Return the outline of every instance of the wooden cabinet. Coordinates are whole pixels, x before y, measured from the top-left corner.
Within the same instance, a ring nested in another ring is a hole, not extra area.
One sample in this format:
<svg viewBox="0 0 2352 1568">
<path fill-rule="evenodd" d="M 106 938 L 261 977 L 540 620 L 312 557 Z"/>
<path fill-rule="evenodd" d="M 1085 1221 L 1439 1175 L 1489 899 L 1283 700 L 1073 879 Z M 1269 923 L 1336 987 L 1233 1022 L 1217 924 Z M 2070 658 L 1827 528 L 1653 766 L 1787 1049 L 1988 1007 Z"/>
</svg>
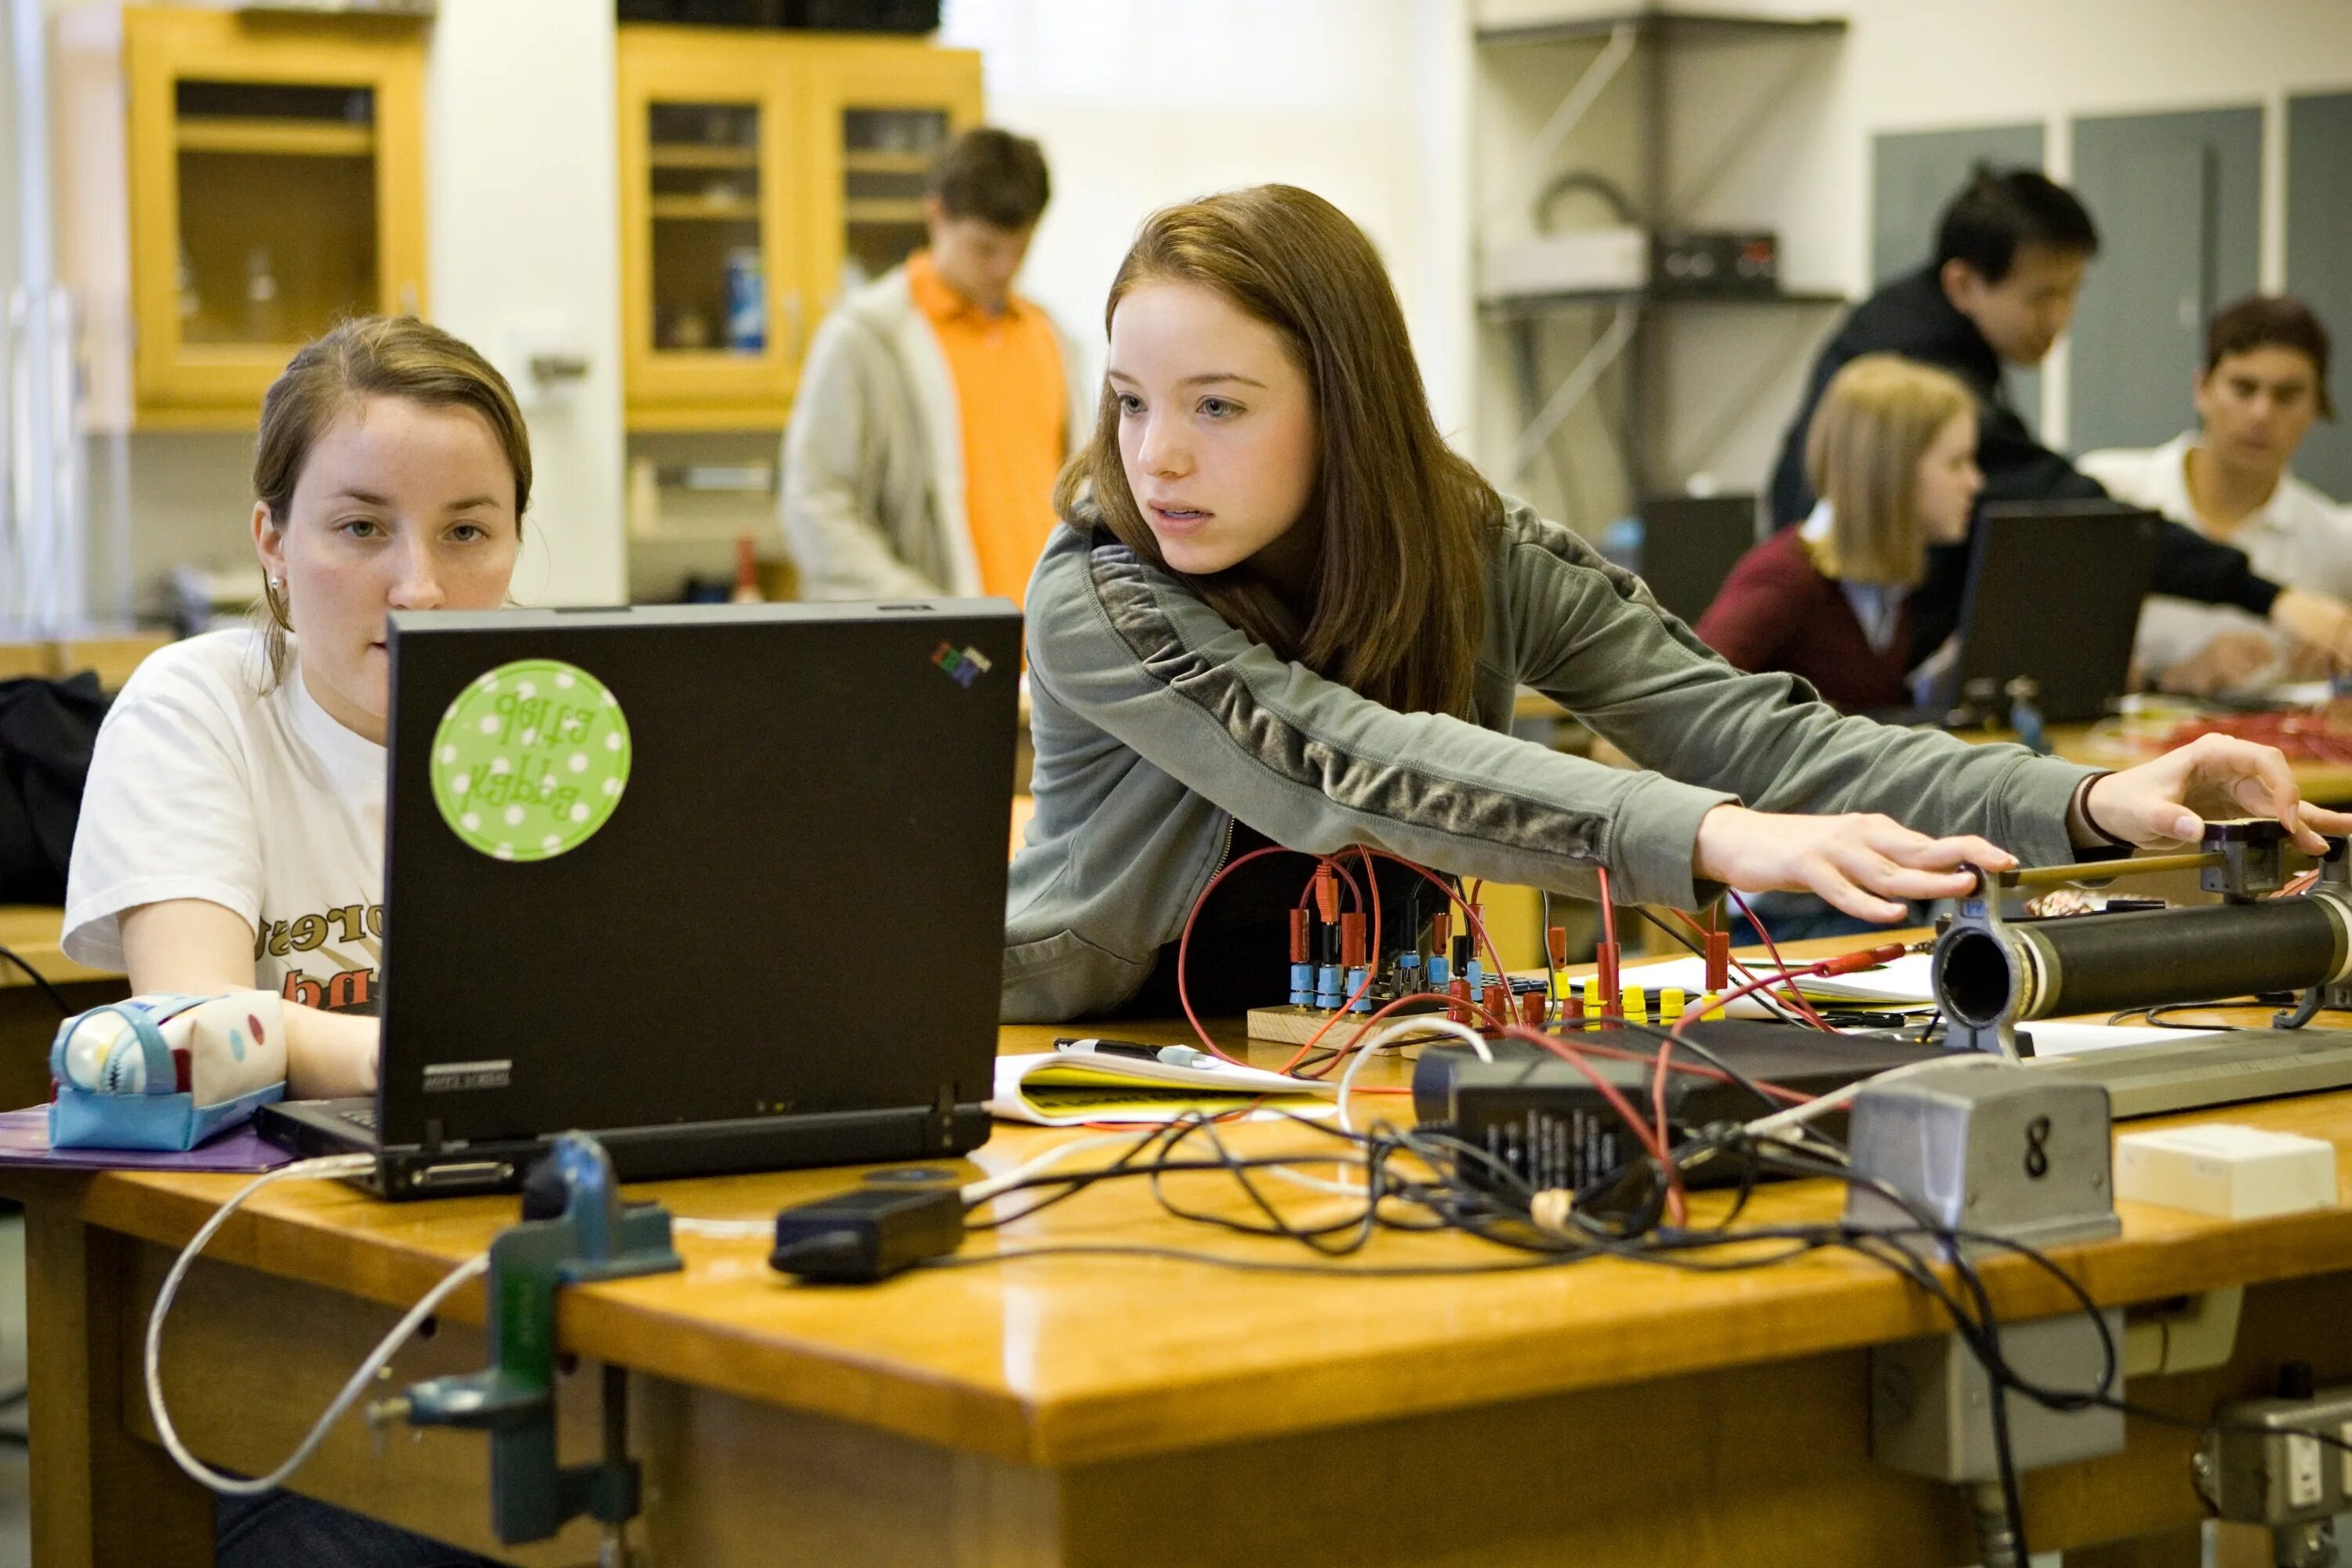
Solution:
<svg viewBox="0 0 2352 1568">
<path fill-rule="evenodd" d="M 67 269 L 85 300 L 89 356 L 124 362 L 90 369 L 96 423 L 172 427 L 251 427 L 263 393 L 299 345 L 349 315 L 425 310 L 422 32 L 413 21 L 147 7 L 59 22 L 60 95 L 59 179 Z M 117 135 L 97 123 L 109 106 L 121 113 Z"/>
<path fill-rule="evenodd" d="M 982 97 L 978 54 L 908 40 L 630 25 L 620 29 L 618 68 L 625 377 L 628 423 L 634 430 L 779 429 L 787 418 L 808 336 L 850 280 L 886 270 L 922 242 L 919 198 L 929 159 L 953 132 L 980 120 Z"/>
</svg>

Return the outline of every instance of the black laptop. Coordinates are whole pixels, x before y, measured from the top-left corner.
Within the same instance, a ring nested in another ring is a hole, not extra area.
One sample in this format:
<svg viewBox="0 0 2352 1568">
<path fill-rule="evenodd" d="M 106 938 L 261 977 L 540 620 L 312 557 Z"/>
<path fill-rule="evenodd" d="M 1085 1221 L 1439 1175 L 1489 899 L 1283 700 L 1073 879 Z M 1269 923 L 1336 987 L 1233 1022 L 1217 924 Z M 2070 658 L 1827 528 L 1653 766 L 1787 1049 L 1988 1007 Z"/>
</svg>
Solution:
<svg viewBox="0 0 2352 1568">
<path fill-rule="evenodd" d="M 264 1110 L 263 1135 L 302 1154 L 376 1152 L 373 1190 L 394 1198 L 509 1188 L 555 1133 L 594 1131 L 625 1180 L 953 1154 L 984 1142 L 995 1047 L 1021 639 L 1019 612 L 988 601 L 394 614 L 389 641 L 392 671 L 380 1089 L 371 1100 L 293 1102 Z"/>
<path fill-rule="evenodd" d="M 2010 713 L 2012 686 L 2028 690 L 2045 722 L 2091 722 L 2114 711 L 2127 690 L 2133 644 L 2155 561 L 2159 523 L 2154 513 L 2106 500 L 1989 504 L 1973 531 L 1955 657 L 1930 705 L 1937 718 L 1965 710 L 1970 721 L 2000 721 Z"/>
</svg>

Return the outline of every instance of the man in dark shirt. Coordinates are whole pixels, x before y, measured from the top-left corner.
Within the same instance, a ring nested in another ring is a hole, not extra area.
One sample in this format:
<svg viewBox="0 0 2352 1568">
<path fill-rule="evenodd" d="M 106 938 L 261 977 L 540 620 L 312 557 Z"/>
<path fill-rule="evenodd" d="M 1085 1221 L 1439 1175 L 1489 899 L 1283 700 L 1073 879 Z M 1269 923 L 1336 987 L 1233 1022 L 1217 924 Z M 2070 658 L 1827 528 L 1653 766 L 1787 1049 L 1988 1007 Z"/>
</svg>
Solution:
<svg viewBox="0 0 2352 1568">
<path fill-rule="evenodd" d="M 1941 217 L 1934 261 L 1886 285 L 1853 311 L 1818 358 L 1775 472 L 1770 497 L 1776 527 L 1804 521 L 1816 502 L 1802 463 L 1810 417 L 1829 381 L 1849 360 L 1872 352 L 1890 352 L 1945 369 L 1963 380 L 1978 399 L 1984 502 L 2098 498 L 2105 492 L 2061 455 L 2040 444 L 2009 399 L 2002 366 L 2038 364 L 2066 330 L 2098 238 L 2091 217 L 2073 194 L 2030 169 L 1992 172 L 1981 164 Z M 2239 605 L 2335 654 L 2339 665 L 2352 660 L 2352 610 L 2326 595 L 2283 588 L 2253 573 L 2244 552 L 2167 521 L 2161 525 L 2152 591 L 2201 602 Z M 1930 548 L 1927 577 L 1910 597 L 1914 664 L 1934 653 L 1957 626 L 1969 546 L 1963 544 Z"/>
</svg>

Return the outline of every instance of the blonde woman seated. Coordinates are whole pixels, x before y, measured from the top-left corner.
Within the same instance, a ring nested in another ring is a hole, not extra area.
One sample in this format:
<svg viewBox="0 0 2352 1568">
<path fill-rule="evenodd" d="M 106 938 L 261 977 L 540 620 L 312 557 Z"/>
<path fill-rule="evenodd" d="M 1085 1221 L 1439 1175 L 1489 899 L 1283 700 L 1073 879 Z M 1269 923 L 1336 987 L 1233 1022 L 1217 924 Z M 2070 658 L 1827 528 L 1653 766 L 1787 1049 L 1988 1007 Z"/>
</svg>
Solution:
<svg viewBox="0 0 2352 1568">
<path fill-rule="evenodd" d="M 1696 628 L 1698 637 L 1739 668 L 1752 672 L 1786 671 L 1807 680 L 1832 704 L 1851 711 L 1899 708 L 1912 701 L 1906 679 L 1911 647 L 1909 595 L 1924 576 L 1927 546 L 1965 540 L 1972 507 L 1985 481 L 1976 463 L 1977 418 L 1970 393 L 1951 374 L 1892 354 L 1878 353 L 1852 360 L 1831 382 L 1811 421 L 1806 448 L 1807 474 L 1820 500 L 1810 517 L 1754 547 L 1739 561 Z"/>
</svg>

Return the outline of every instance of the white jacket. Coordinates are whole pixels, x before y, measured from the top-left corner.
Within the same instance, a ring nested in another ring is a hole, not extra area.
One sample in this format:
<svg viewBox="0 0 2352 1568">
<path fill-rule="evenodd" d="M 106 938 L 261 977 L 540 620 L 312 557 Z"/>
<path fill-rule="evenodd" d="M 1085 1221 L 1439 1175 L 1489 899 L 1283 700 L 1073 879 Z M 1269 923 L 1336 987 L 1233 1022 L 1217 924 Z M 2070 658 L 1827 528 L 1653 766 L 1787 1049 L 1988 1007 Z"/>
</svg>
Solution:
<svg viewBox="0 0 2352 1568">
<path fill-rule="evenodd" d="M 902 266 L 849 296 L 819 327 L 807 355 L 782 448 L 782 521 L 806 599 L 842 599 L 980 595 L 982 590 L 966 510 L 961 413 L 951 370 L 929 321 L 915 303 Z M 1091 437 L 1096 415 L 1096 385 L 1084 375 L 1077 346 L 1048 316 L 1059 344 L 1069 405 L 1065 443 L 1072 446 Z"/>
</svg>

